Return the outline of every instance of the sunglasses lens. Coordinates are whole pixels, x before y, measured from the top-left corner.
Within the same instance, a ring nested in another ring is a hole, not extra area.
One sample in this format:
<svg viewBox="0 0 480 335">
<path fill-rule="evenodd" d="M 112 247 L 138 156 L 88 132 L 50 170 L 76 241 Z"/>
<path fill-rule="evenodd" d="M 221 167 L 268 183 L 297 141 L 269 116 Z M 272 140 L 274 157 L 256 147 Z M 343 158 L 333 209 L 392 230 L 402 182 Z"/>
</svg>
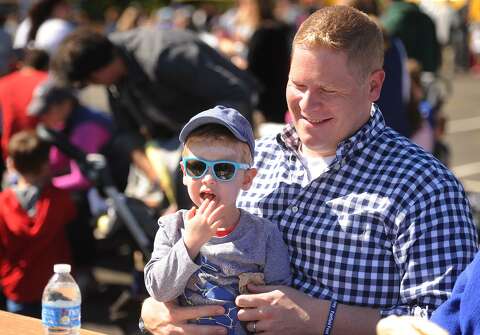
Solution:
<svg viewBox="0 0 480 335">
<path fill-rule="evenodd" d="M 214 166 L 214 172 L 218 179 L 223 180 L 229 180 L 233 178 L 235 174 L 236 169 L 234 165 L 230 163 L 216 163 Z"/>
<path fill-rule="evenodd" d="M 205 171 L 207 165 L 203 162 L 198 160 L 188 160 L 185 165 L 187 175 L 191 176 L 192 177 L 198 177 L 202 176 Z"/>
</svg>

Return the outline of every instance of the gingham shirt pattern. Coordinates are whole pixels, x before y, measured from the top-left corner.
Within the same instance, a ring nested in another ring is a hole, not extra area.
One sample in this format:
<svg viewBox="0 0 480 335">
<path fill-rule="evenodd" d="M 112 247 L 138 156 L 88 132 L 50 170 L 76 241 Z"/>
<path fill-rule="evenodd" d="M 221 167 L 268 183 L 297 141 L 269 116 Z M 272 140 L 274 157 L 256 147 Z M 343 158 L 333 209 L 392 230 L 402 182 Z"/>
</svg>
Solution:
<svg viewBox="0 0 480 335">
<path fill-rule="evenodd" d="M 477 249 L 476 232 L 463 188 L 453 175 L 436 159 L 385 125 L 381 112 L 374 105 L 368 122 L 352 136 L 339 144 L 334 161 L 320 177 L 310 181 L 298 153 L 300 141 L 293 127 L 288 124 L 281 134 L 257 140 L 255 160 L 258 173 L 250 190 L 242 192 L 238 200 L 239 207 L 278 223 L 290 253 L 294 287 L 312 296 L 324 299 L 335 299 L 341 303 L 380 308 L 382 315 L 397 314 L 411 314 L 416 306 L 432 311 L 448 298 L 458 275 L 474 257 Z"/>
</svg>

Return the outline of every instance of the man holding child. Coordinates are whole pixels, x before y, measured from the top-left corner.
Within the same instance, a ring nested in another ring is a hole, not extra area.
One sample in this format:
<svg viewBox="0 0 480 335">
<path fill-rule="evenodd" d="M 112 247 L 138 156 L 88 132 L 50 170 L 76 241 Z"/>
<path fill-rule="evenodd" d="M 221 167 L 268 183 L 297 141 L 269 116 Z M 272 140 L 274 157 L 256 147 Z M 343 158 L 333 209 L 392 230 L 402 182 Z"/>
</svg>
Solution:
<svg viewBox="0 0 480 335">
<path fill-rule="evenodd" d="M 383 39 L 377 24 L 364 14 L 350 7 L 335 6 L 323 8 L 311 15 L 301 26 L 294 39 L 290 72 L 286 93 L 289 111 L 294 123 L 285 127 L 279 134 L 257 140 L 254 165 L 258 172 L 251 187 L 240 194 L 237 204 L 241 208 L 277 224 L 288 248 L 292 273 L 292 286 L 248 286 L 255 294 L 241 295 L 236 298 L 239 319 L 246 322 L 248 331 L 266 334 L 372 334 L 379 319 L 390 314 L 408 315 L 419 312 L 429 314 L 447 299 L 459 274 L 473 258 L 477 249 L 476 232 L 462 186 L 447 169 L 431 156 L 385 125 L 381 112 L 373 103 L 379 96 L 385 74 L 383 70 Z M 222 306 L 178 307 L 176 302 L 160 303 L 148 298 L 143 306 L 142 316 L 146 326 L 152 334 L 227 334 L 224 327 L 188 324 L 187 320 L 224 313 Z"/>
</svg>

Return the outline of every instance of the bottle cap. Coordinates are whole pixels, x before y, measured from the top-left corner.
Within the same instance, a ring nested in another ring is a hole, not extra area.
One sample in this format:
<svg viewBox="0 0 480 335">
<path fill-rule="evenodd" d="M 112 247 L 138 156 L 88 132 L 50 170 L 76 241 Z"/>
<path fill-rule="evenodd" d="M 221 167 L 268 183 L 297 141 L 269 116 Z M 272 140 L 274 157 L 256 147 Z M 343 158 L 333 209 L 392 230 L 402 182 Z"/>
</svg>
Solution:
<svg viewBox="0 0 480 335">
<path fill-rule="evenodd" d="M 57 273 L 70 273 L 71 269 L 71 265 L 69 264 L 55 264 L 54 267 L 54 272 Z"/>
</svg>

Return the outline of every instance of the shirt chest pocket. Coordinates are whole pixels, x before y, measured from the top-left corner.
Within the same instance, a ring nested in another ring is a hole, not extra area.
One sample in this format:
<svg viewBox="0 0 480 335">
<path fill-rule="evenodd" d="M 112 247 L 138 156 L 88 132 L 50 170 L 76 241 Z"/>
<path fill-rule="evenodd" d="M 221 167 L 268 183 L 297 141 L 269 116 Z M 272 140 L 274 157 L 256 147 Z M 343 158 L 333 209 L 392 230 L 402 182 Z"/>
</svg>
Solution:
<svg viewBox="0 0 480 335">
<path fill-rule="evenodd" d="M 391 199 L 374 194 L 368 194 L 364 193 L 358 194 L 353 193 L 343 197 L 333 199 L 326 202 L 326 210 L 331 219 L 332 226 L 330 228 L 332 234 L 342 237 L 346 240 L 350 240 L 356 243 L 360 242 L 367 243 L 374 243 L 378 245 L 383 245 L 388 244 L 385 229 L 386 216 L 391 205 Z"/>
</svg>

